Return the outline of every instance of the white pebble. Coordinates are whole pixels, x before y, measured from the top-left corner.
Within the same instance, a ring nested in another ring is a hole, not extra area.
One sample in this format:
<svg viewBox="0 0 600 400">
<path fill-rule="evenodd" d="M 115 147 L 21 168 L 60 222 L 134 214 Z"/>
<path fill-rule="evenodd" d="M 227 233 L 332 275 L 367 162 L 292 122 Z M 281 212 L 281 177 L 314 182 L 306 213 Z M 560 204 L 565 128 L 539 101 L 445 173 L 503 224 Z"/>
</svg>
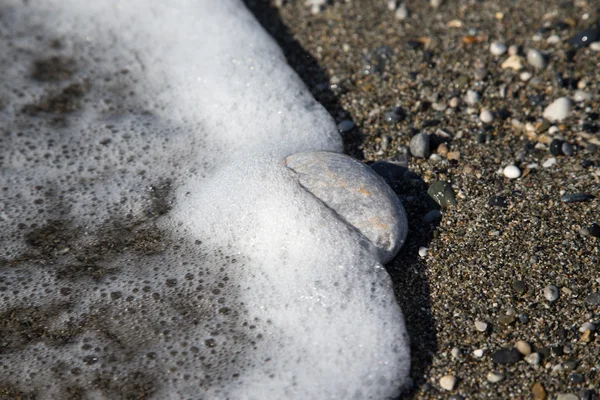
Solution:
<svg viewBox="0 0 600 400">
<path fill-rule="evenodd" d="M 397 6 L 397 0 L 388 0 L 387 5 L 388 9 L 391 11 L 392 11 L 396 10 Z"/>
<path fill-rule="evenodd" d="M 441 5 L 443 0 L 430 0 L 430 3 L 431 7 L 436 8 L 437 8 Z"/>
<path fill-rule="evenodd" d="M 523 72 L 522 72 L 519 76 L 522 82 L 523 81 L 525 82 L 532 78 L 532 73 L 527 71 Z"/>
<path fill-rule="evenodd" d="M 557 163 L 557 159 L 554 157 L 552 157 L 545 161 L 542 165 L 542 167 L 546 168 L 550 168 L 556 164 Z"/>
<path fill-rule="evenodd" d="M 546 41 L 547 41 L 548 44 L 557 44 L 561 41 L 559 36 L 555 34 L 548 37 Z"/>
<path fill-rule="evenodd" d="M 480 120 L 485 123 L 490 123 L 493 121 L 494 117 L 492 113 L 488 110 L 487 109 L 483 109 L 480 114 Z"/>
<path fill-rule="evenodd" d="M 591 99 L 592 97 L 591 93 L 580 90 L 577 90 L 574 95 L 572 99 L 576 102 L 581 102 L 586 101 Z"/>
<path fill-rule="evenodd" d="M 534 352 L 525 357 L 525 361 L 530 364 L 533 365 L 538 365 L 540 361 L 541 358 L 539 354 Z"/>
<path fill-rule="evenodd" d="M 557 287 L 553 285 L 547 285 L 543 290 L 543 294 L 546 299 L 550 302 L 553 302 L 557 300 L 559 296 L 559 291 Z"/>
<path fill-rule="evenodd" d="M 571 106 L 571 103 L 569 99 L 565 97 L 562 97 L 557 99 L 550 104 L 545 108 L 543 113 L 543 117 L 551 122 L 564 120 L 569 114 Z"/>
<path fill-rule="evenodd" d="M 479 103 L 480 99 L 480 96 L 478 92 L 473 90 L 468 90 L 466 94 L 466 98 L 465 100 L 467 104 L 472 105 Z"/>
<path fill-rule="evenodd" d="M 484 350 L 482 349 L 477 349 L 473 351 L 473 355 L 477 358 L 479 358 L 483 357 L 484 353 Z"/>
<path fill-rule="evenodd" d="M 476 329 L 481 332 L 485 332 L 487 330 L 488 326 L 488 324 L 482 321 L 476 320 L 474 324 Z"/>
<path fill-rule="evenodd" d="M 509 165 L 504 168 L 503 171 L 504 176 L 508 178 L 509 179 L 516 179 L 520 177 L 521 175 L 521 171 L 517 166 L 513 165 Z"/>
<path fill-rule="evenodd" d="M 517 55 L 519 51 L 519 47 L 516 45 L 511 45 L 508 49 L 508 54 L 511 56 Z"/>
<path fill-rule="evenodd" d="M 426 247 L 420 247 L 418 251 L 419 256 L 423 258 L 427 256 L 428 250 L 428 248 Z"/>
<path fill-rule="evenodd" d="M 506 69 L 509 68 L 515 70 L 513 71 L 518 71 L 522 69 L 523 68 L 521 60 L 521 59 L 522 58 L 515 54 L 516 55 L 512 55 L 505 60 L 501 65 L 502 69 Z M 509 50 L 510 52 L 510 47 Z"/>
<path fill-rule="evenodd" d="M 399 20 L 404 20 L 408 18 L 409 14 L 408 10 L 404 4 L 405 3 L 402 3 L 395 12 L 395 18 Z"/>
<path fill-rule="evenodd" d="M 449 391 L 453 390 L 455 386 L 456 382 L 456 378 L 452 375 L 446 375 L 441 378 L 439 382 L 441 387 L 446 390 Z"/>
<path fill-rule="evenodd" d="M 590 50 L 595 51 L 596 51 L 600 52 L 600 42 L 594 42 L 589 45 Z"/>
<path fill-rule="evenodd" d="M 505 43 L 497 41 L 490 43 L 490 51 L 493 55 L 498 56 L 502 55 L 503 54 L 507 51 L 507 47 Z"/>
<path fill-rule="evenodd" d="M 451 349 L 451 354 L 454 359 L 458 358 L 459 357 L 461 353 L 459 348 L 455 347 Z"/>
<path fill-rule="evenodd" d="M 486 379 L 489 381 L 487 382 L 496 383 L 501 381 L 504 379 L 504 375 L 502 373 L 495 371 L 491 371 L 487 374 Z"/>
<path fill-rule="evenodd" d="M 593 323 L 589 322 L 587 322 L 583 324 L 582 325 L 579 329 L 579 333 L 583 333 L 589 330 L 590 331 L 595 331 L 596 327 Z"/>
<path fill-rule="evenodd" d="M 531 65 L 537 69 L 543 69 L 546 65 L 546 63 L 545 58 L 543 54 L 537 50 L 533 49 L 529 49 L 527 52 L 527 62 Z"/>
<path fill-rule="evenodd" d="M 558 132 L 559 132 L 559 128 L 556 126 L 555 125 L 551 126 L 548 130 L 549 135 L 550 134 L 554 134 Z"/>
</svg>

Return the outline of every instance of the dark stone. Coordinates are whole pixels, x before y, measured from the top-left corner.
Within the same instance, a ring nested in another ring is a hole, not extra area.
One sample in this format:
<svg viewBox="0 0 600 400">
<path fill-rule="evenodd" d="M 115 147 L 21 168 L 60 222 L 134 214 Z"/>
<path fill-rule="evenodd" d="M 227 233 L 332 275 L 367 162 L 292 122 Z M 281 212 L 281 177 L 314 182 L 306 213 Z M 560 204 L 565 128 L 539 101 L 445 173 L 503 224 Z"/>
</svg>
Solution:
<svg viewBox="0 0 600 400">
<path fill-rule="evenodd" d="M 517 363 L 521 359 L 521 355 L 515 347 L 510 349 L 501 349 L 495 352 L 492 356 L 492 362 L 499 364 L 505 364 L 509 365 Z"/>
<path fill-rule="evenodd" d="M 578 362 L 575 360 L 569 360 L 565 362 L 564 365 L 567 370 L 574 370 L 577 368 Z"/>
<path fill-rule="evenodd" d="M 551 143 L 550 144 L 550 153 L 555 156 L 558 156 L 563 155 L 562 148 L 563 141 L 558 139 L 553 139 Z"/>
<path fill-rule="evenodd" d="M 589 230 L 590 234 L 595 237 L 600 237 L 600 225 L 596 223 L 594 223 L 590 226 Z"/>
<path fill-rule="evenodd" d="M 455 197 L 453 190 L 450 184 L 446 182 L 442 181 L 437 181 L 432 183 L 427 192 L 430 197 L 438 204 L 442 207 L 454 206 L 458 204 Z"/>
<path fill-rule="evenodd" d="M 585 202 L 590 200 L 594 198 L 595 197 L 591 195 L 586 193 L 576 193 L 572 194 L 567 194 L 562 196 L 561 199 L 562 202 L 566 203 Z"/>
<path fill-rule="evenodd" d="M 584 376 L 581 374 L 577 373 L 573 373 L 568 376 L 568 379 L 570 383 L 575 384 L 583 383 L 585 380 Z"/>
<path fill-rule="evenodd" d="M 423 44 L 417 40 L 412 39 L 407 41 L 407 45 L 409 49 L 413 49 L 413 50 L 421 48 Z"/>
<path fill-rule="evenodd" d="M 520 280 L 516 280 L 512 282 L 512 287 L 514 291 L 521 295 L 526 293 L 528 288 L 526 284 L 522 281 Z"/>
<path fill-rule="evenodd" d="M 498 318 L 498 322 L 503 325 L 510 325 L 515 322 L 516 318 L 514 315 L 503 315 Z"/>
<path fill-rule="evenodd" d="M 567 142 L 564 142 L 561 147 L 562 153 L 566 156 L 570 157 L 574 155 L 574 146 Z"/>
<path fill-rule="evenodd" d="M 550 354 L 550 349 L 546 347 L 541 347 L 543 348 L 536 349 L 536 352 L 540 354 L 543 357 L 547 358 Z"/>
<path fill-rule="evenodd" d="M 596 306 L 600 305 L 600 293 L 592 293 L 586 297 L 585 302 L 587 305 Z"/>
<path fill-rule="evenodd" d="M 491 196 L 488 200 L 488 205 L 494 207 L 499 207 L 504 208 L 508 207 L 508 199 L 504 196 Z"/>
<path fill-rule="evenodd" d="M 569 44 L 576 48 L 589 46 L 592 42 L 600 41 L 600 23 L 595 26 L 578 32 L 572 37 L 568 41 Z"/>
<path fill-rule="evenodd" d="M 564 355 L 564 348 L 561 346 L 553 346 L 552 349 L 552 353 L 557 356 L 561 356 Z"/>
<path fill-rule="evenodd" d="M 574 78 L 570 77 L 564 77 L 560 72 L 556 74 L 556 77 L 558 86 L 562 88 L 575 90 L 577 87 L 578 80 Z"/>
<path fill-rule="evenodd" d="M 394 124 L 401 121 L 405 119 L 406 115 L 406 113 L 399 107 L 393 107 L 389 112 L 385 113 L 384 118 L 385 122 L 389 123 L 390 124 Z"/>
<path fill-rule="evenodd" d="M 570 49 L 565 52 L 565 60 L 569 63 L 575 62 L 574 61 L 577 51 L 576 49 Z"/>
<path fill-rule="evenodd" d="M 477 143 L 482 144 L 484 144 L 486 141 L 486 137 L 485 133 L 481 132 L 477 134 Z"/>
</svg>

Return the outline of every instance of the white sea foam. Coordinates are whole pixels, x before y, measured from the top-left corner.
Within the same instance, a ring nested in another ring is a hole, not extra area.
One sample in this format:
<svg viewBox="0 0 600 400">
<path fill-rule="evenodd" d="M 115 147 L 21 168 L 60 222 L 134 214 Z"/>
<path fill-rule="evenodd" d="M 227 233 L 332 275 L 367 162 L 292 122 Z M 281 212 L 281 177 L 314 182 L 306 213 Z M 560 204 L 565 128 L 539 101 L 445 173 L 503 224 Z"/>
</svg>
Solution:
<svg viewBox="0 0 600 400">
<path fill-rule="evenodd" d="M 0 386 L 46 398 L 64 398 L 69 393 L 83 393 L 89 398 L 116 398 L 145 393 L 155 398 L 271 399 L 392 398 L 405 383 L 409 366 L 407 338 L 388 275 L 359 234 L 306 192 L 281 161 L 290 154 L 310 150 L 342 150 L 334 123 L 285 62 L 282 53 L 238 0 L 115 1 L 43 0 L 28 3 L 7 0 L 0 7 L 1 126 L 0 131 L 0 241 Z"/>
</svg>

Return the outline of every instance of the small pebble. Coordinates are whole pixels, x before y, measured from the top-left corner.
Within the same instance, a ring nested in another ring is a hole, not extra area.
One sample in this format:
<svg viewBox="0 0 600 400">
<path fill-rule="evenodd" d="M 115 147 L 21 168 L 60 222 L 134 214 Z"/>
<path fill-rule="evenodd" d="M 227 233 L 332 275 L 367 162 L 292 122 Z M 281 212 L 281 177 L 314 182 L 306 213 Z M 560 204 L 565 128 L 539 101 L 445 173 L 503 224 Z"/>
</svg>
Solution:
<svg viewBox="0 0 600 400">
<path fill-rule="evenodd" d="M 590 235 L 591 235 L 598 238 L 599 236 L 600 238 L 600 225 L 596 223 L 594 223 L 588 228 Z"/>
<path fill-rule="evenodd" d="M 474 324 L 476 329 L 481 332 L 485 332 L 488 328 L 488 324 L 482 321 L 476 320 Z"/>
<path fill-rule="evenodd" d="M 441 5 L 443 1 L 444 0 L 430 0 L 430 4 L 432 8 L 439 8 Z"/>
<path fill-rule="evenodd" d="M 550 144 L 549 149 L 550 153 L 555 156 L 559 156 L 563 154 L 562 151 L 562 147 L 563 141 L 559 139 L 553 139 Z"/>
<path fill-rule="evenodd" d="M 588 330 L 590 331 L 594 331 L 596 330 L 596 326 L 592 323 L 591 322 L 587 322 L 583 324 L 582 325 L 579 329 L 579 333 L 583 333 Z"/>
<path fill-rule="evenodd" d="M 484 353 L 484 350 L 482 349 L 477 349 L 473 351 L 473 355 L 477 358 L 479 358 L 483 357 Z"/>
<path fill-rule="evenodd" d="M 523 68 L 521 60 L 521 59 L 522 58 L 515 54 L 516 55 L 512 55 L 505 60 L 501 65 L 502 69 L 507 69 L 509 68 L 515 71 L 519 71 Z M 509 51 L 510 53 L 510 49 L 509 47 Z"/>
<path fill-rule="evenodd" d="M 579 400 L 579 398 L 577 395 L 573 394 L 558 393 L 556 397 L 556 400 Z"/>
<path fill-rule="evenodd" d="M 546 64 L 546 62 L 545 58 L 543 54 L 537 50 L 533 49 L 529 49 L 526 56 L 527 60 L 528 63 L 537 69 L 541 69 L 545 68 Z"/>
<path fill-rule="evenodd" d="M 451 206 L 458 205 L 453 190 L 450 184 L 446 182 L 442 181 L 437 181 L 432 183 L 427 191 L 428 195 L 436 201 L 436 203 L 445 208 Z"/>
<path fill-rule="evenodd" d="M 590 100 L 592 97 L 591 93 L 580 90 L 577 90 L 574 95 L 572 99 L 576 102 L 582 102 Z"/>
<path fill-rule="evenodd" d="M 589 48 L 594 51 L 599 52 L 600 52 L 600 41 L 598 41 L 590 44 Z"/>
<path fill-rule="evenodd" d="M 498 56 L 502 55 L 503 54 L 507 51 L 507 47 L 505 43 L 497 41 L 490 43 L 490 51 L 493 55 Z"/>
<path fill-rule="evenodd" d="M 527 291 L 527 286 L 523 281 L 519 280 L 515 280 L 512 284 L 512 288 L 519 294 L 525 294 Z"/>
<path fill-rule="evenodd" d="M 554 101 L 544 109 L 543 116 L 546 119 L 551 122 L 564 120 L 569 114 L 571 106 L 571 103 L 569 99 L 565 97 L 561 97 Z"/>
<path fill-rule="evenodd" d="M 506 178 L 511 179 L 516 179 L 520 177 L 521 175 L 521 171 L 517 166 L 513 165 L 508 165 L 510 166 L 506 166 L 503 170 L 503 174 Z"/>
<path fill-rule="evenodd" d="M 556 164 L 557 163 L 557 159 L 554 157 L 552 157 L 545 161 L 542 165 L 545 168 L 550 168 Z"/>
<path fill-rule="evenodd" d="M 592 293 L 585 298 L 585 302 L 587 305 L 596 306 L 600 305 L 600 293 Z"/>
<path fill-rule="evenodd" d="M 395 18 L 402 21 L 403 20 L 407 19 L 409 15 L 409 12 L 404 3 L 403 3 L 396 9 L 395 14 Z"/>
<path fill-rule="evenodd" d="M 574 155 L 574 146 L 567 142 L 564 142 L 561 147 L 562 152 L 565 156 L 569 156 L 570 157 Z"/>
<path fill-rule="evenodd" d="M 550 302 L 553 302 L 557 300 L 559 296 L 559 291 L 557 287 L 553 285 L 547 285 L 543 290 L 543 294 L 546 299 Z"/>
<path fill-rule="evenodd" d="M 527 71 L 520 73 L 519 77 L 521 81 L 523 81 L 525 82 L 532 78 L 532 73 Z"/>
<path fill-rule="evenodd" d="M 436 222 L 442 219 L 442 213 L 438 210 L 431 210 L 424 216 L 423 221 L 426 224 L 428 224 Z"/>
<path fill-rule="evenodd" d="M 535 352 L 536 353 L 532 353 L 525 357 L 525 361 L 530 364 L 533 365 L 538 365 L 541 359 L 541 357 L 539 353 Z"/>
<path fill-rule="evenodd" d="M 466 94 L 466 98 L 465 100 L 467 104 L 472 105 L 479 103 L 480 99 L 480 96 L 478 92 L 473 90 L 468 90 Z"/>
<path fill-rule="evenodd" d="M 452 357 L 456 359 L 457 358 L 460 356 L 460 349 L 456 347 L 455 347 L 451 349 L 451 353 Z"/>
<path fill-rule="evenodd" d="M 488 200 L 488 205 L 494 207 L 499 207 L 504 208 L 508 207 L 508 199 L 504 196 L 491 196 Z"/>
<path fill-rule="evenodd" d="M 488 382 L 492 383 L 496 383 L 501 381 L 504 379 L 504 375 L 499 372 L 495 371 L 491 371 L 487 374 L 486 378 Z"/>
<path fill-rule="evenodd" d="M 509 365 L 517 363 L 521 359 L 521 355 L 516 348 L 511 348 L 509 349 L 505 348 L 497 351 L 492 355 L 492 362 L 499 364 L 507 364 Z"/>
<path fill-rule="evenodd" d="M 454 389 L 457 380 L 455 379 L 457 378 L 452 375 L 448 375 L 441 377 L 439 383 L 442 388 L 448 391 L 450 391 Z"/>
<path fill-rule="evenodd" d="M 543 386 L 539 383 L 535 383 L 532 387 L 531 392 L 532 390 L 533 399 L 536 400 L 546 400 L 547 396 L 546 392 Z"/>
<path fill-rule="evenodd" d="M 515 347 L 522 355 L 526 356 L 530 355 L 532 350 L 530 345 L 526 341 L 520 340 L 516 342 Z"/>
<path fill-rule="evenodd" d="M 457 97 L 452 97 L 449 102 L 449 106 L 452 108 L 457 108 L 460 103 L 460 99 Z"/>
<path fill-rule="evenodd" d="M 559 36 L 557 35 L 550 35 L 546 40 L 547 43 L 550 44 L 556 44 L 560 43 L 561 40 Z"/>
<path fill-rule="evenodd" d="M 392 124 L 394 124 L 398 122 L 403 120 L 406 116 L 405 112 L 399 107 L 394 107 L 389 111 L 384 114 L 384 119 L 387 123 Z"/>
<path fill-rule="evenodd" d="M 561 202 L 568 203 L 585 202 L 590 200 L 594 198 L 595 197 L 591 195 L 586 193 L 576 193 L 572 194 L 566 194 L 562 196 L 561 197 Z"/>
<path fill-rule="evenodd" d="M 420 247 L 418 251 L 419 256 L 423 258 L 427 256 L 428 248 L 424 247 Z"/>
<path fill-rule="evenodd" d="M 488 110 L 487 109 L 483 109 L 480 114 L 480 120 L 485 123 L 490 123 L 493 121 L 494 117 L 492 113 Z"/>
<path fill-rule="evenodd" d="M 343 120 L 345 121 L 341 121 L 337 126 L 338 131 L 343 134 L 344 133 L 346 133 L 352 130 L 355 126 L 355 124 L 350 120 Z"/>
<path fill-rule="evenodd" d="M 411 154 L 415 157 L 422 158 L 428 158 L 430 151 L 430 144 L 429 135 L 425 133 L 419 133 L 411 138 L 410 143 L 410 150 Z"/>
</svg>

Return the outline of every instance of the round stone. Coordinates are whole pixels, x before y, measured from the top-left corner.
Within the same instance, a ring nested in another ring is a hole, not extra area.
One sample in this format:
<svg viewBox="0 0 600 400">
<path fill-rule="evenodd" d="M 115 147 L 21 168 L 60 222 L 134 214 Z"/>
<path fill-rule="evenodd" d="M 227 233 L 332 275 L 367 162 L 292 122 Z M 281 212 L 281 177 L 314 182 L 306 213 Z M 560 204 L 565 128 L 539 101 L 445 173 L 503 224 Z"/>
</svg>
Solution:
<svg viewBox="0 0 600 400">
<path fill-rule="evenodd" d="M 340 219 L 355 229 L 371 242 L 375 252 L 383 263 L 391 260 L 396 254 L 405 241 L 408 230 L 408 225 L 406 213 L 397 196 L 379 175 L 366 165 L 346 155 L 323 151 L 293 154 L 285 159 L 286 166 L 295 173 L 300 185 L 319 200 Z"/>
<path fill-rule="evenodd" d="M 449 391 L 453 390 L 456 384 L 457 378 L 452 375 L 448 375 L 441 377 L 439 383 L 442 388 L 448 391 Z"/>
<path fill-rule="evenodd" d="M 344 133 L 346 133 L 352 130 L 355 126 L 355 124 L 350 120 L 343 120 L 345 121 L 341 121 L 337 126 L 338 131 L 343 134 Z"/>
<path fill-rule="evenodd" d="M 544 109 L 543 116 L 547 120 L 552 122 L 557 121 L 561 121 L 567 118 L 569 114 L 571 107 L 571 102 L 567 97 L 562 97 L 557 99 L 550 104 Z"/>
<path fill-rule="evenodd" d="M 411 154 L 415 157 L 422 158 L 428 158 L 430 151 L 430 146 L 429 135 L 425 133 L 418 133 L 411 138 L 410 143 L 410 150 Z"/>
<path fill-rule="evenodd" d="M 477 358 L 479 358 L 483 357 L 484 353 L 484 350 L 482 349 L 477 349 L 473 351 L 473 355 Z"/>
<path fill-rule="evenodd" d="M 474 324 L 476 329 L 481 332 L 485 332 L 488 328 L 488 324 L 482 321 L 477 320 Z"/>
<path fill-rule="evenodd" d="M 546 62 L 545 57 L 542 53 L 537 50 L 533 49 L 529 49 L 526 56 L 527 56 L 527 62 L 531 65 L 537 69 L 542 69 L 546 66 Z"/>
<path fill-rule="evenodd" d="M 427 256 L 428 250 L 428 248 L 426 247 L 420 247 L 418 251 L 419 256 L 423 258 Z"/>
<path fill-rule="evenodd" d="M 503 54 L 507 51 L 507 47 L 505 43 L 499 41 L 495 41 L 490 44 L 490 52 L 495 56 L 499 56 Z"/>
<path fill-rule="evenodd" d="M 586 331 L 595 331 L 596 327 L 593 323 L 589 322 L 585 322 L 587 323 L 582 324 L 579 330 L 580 333 L 584 333 Z"/>
<path fill-rule="evenodd" d="M 480 120 L 485 123 L 490 123 L 493 121 L 494 117 L 492 113 L 488 110 L 487 109 L 483 109 L 480 114 Z"/>
<path fill-rule="evenodd" d="M 465 100 L 467 104 L 472 105 L 476 104 L 480 102 L 480 96 L 478 92 L 474 90 L 468 90 L 466 94 L 466 98 Z"/>
<path fill-rule="evenodd" d="M 526 341 L 520 340 L 516 342 L 515 347 L 522 355 L 526 356 L 530 355 L 532 350 L 530 345 Z"/>
<path fill-rule="evenodd" d="M 521 171 L 517 166 L 513 165 L 509 165 L 504 168 L 503 171 L 504 176 L 509 179 L 516 179 L 520 177 L 521 175 Z"/>
<path fill-rule="evenodd" d="M 553 285 L 547 285 L 543 290 L 543 294 L 546 299 L 550 302 L 553 302 L 557 300 L 559 296 L 559 291 L 557 287 Z"/>
<path fill-rule="evenodd" d="M 504 375 L 502 373 L 495 371 L 491 371 L 487 374 L 486 378 L 488 382 L 492 383 L 496 383 L 501 381 L 504 379 Z"/>
<path fill-rule="evenodd" d="M 541 357 L 539 353 L 532 353 L 525 357 L 525 361 L 530 364 L 533 365 L 538 365 L 541 359 Z"/>
</svg>

